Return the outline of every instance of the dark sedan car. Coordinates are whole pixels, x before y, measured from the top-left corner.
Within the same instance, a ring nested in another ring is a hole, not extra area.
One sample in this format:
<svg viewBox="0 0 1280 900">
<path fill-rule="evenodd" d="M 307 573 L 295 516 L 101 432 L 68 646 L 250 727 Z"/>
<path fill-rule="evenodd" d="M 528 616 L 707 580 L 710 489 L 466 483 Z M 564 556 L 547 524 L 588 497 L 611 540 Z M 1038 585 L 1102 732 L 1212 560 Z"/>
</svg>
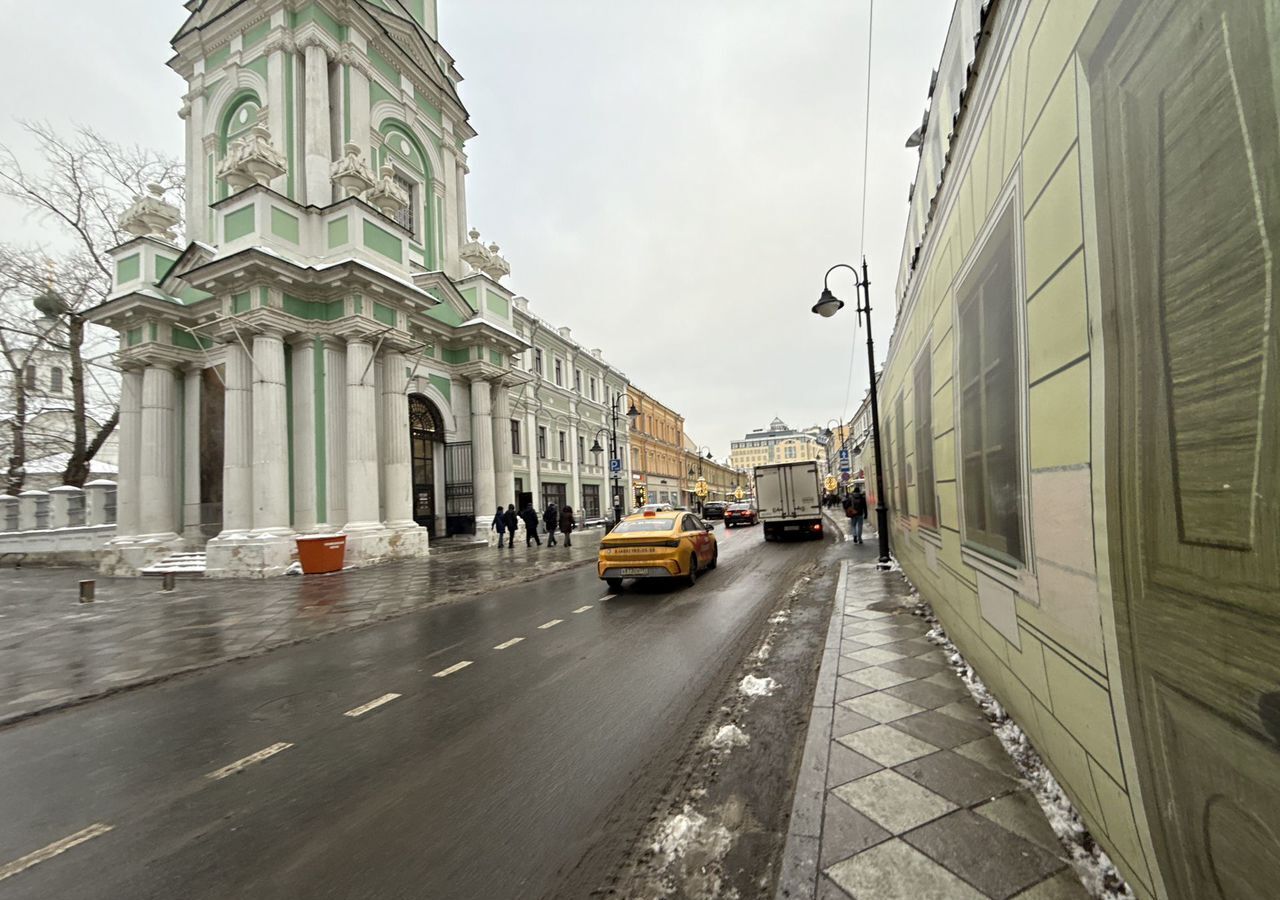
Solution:
<svg viewBox="0 0 1280 900">
<path fill-rule="evenodd" d="M 707 519 L 724 519 L 728 503 L 716 501 L 704 503 L 702 513 L 702 518 Z"/>
<path fill-rule="evenodd" d="M 742 525 L 755 525 L 758 521 L 757 511 L 751 503 L 742 502 L 729 505 L 723 514 L 726 528 Z"/>
</svg>

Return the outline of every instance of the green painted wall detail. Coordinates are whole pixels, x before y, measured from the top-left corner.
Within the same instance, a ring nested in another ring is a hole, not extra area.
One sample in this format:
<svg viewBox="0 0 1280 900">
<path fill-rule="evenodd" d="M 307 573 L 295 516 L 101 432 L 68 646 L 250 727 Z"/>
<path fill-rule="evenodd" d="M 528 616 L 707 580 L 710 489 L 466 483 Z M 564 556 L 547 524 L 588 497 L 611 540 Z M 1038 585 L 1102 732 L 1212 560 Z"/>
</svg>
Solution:
<svg viewBox="0 0 1280 900">
<path fill-rule="evenodd" d="M 333 321 L 342 317 L 343 307 L 342 301 L 325 302 L 304 300 L 284 293 L 282 300 L 283 311 L 298 318 L 319 321 Z"/>
<path fill-rule="evenodd" d="M 156 282 L 161 281 L 166 276 L 173 266 L 176 260 L 161 256 L 156 256 L 154 263 L 154 277 Z"/>
<path fill-rule="evenodd" d="M 322 339 L 316 338 L 313 344 L 313 360 L 315 444 L 316 492 L 316 510 L 317 522 L 325 522 L 327 518 L 327 480 L 326 405 L 325 397 L 326 389 L 325 347 Z"/>
<path fill-rule="evenodd" d="M 264 285 L 258 288 L 258 305 L 264 308 L 270 305 L 270 299 L 269 288 Z"/>
<path fill-rule="evenodd" d="M 400 75 L 393 65 L 372 47 L 367 48 L 367 54 L 372 65 L 394 86 L 398 88 L 401 83 Z"/>
<path fill-rule="evenodd" d="M 345 40 L 346 29 L 341 25 L 321 7 L 313 4 L 305 7 L 293 13 L 291 23 L 294 28 L 309 22 L 314 22 L 338 40 Z"/>
<path fill-rule="evenodd" d="M 289 241 L 295 245 L 299 243 L 299 219 L 274 205 L 271 209 L 271 230 L 274 235 Z"/>
<path fill-rule="evenodd" d="M 442 352 L 442 359 L 447 363 L 456 365 L 468 363 L 469 357 L 467 349 L 459 349 L 445 348 Z"/>
<path fill-rule="evenodd" d="M 462 296 L 472 310 L 478 310 L 477 289 L 474 285 L 459 290 Z"/>
<path fill-rule="evenodd" d="M 243 48 L 248 49 L 265 40 L 270 31 L 271 26 L 269 20 L 264 19 L 263 21 L 248 29 L 243 34 Z"/>
<path fill-rule="evenodd" d="M 232 313 L 236 314 L 249 311 L 251 308 L 251 301 L 249 292 L 245 292 L 237 293 L 232 295 Z"/>
<path fill-rule="evenodd" d="M 126 344 L 131 347 L 136 345 L 142 341 L 142 330 L 140 326 L 130 329 L 126 333 Z"/>
<path fill-rule="evenodd" d="M 229 60 L 230 54 L 230 48 L 228 44 L 214 51 L 205 58 L 205 72 L 210 73 L 222 67 Z"/>
<path fill-rule="evenodd" d="M 506 319 L 510 319 L 510 304 L 507 299 L 490 291 L 486 291 L 486 306 L 488 310 Z"/>
<path fill-rule="evenodd" d="M 447 401 L 451 404 L 452 400 L 451 393 L 451 380 L 438 375 L 430 374 L 428 378 L 429 382 L 444 396 Z"/>
<path fill-rule="evenodd" d="M 363 220 L 363 242 L 366 247 L 398 263 L 403 263 L 403 244 L 401 239 L 370 221 Z"/>
<path fill-rule="evenodd" d="M 266 56 L 260 56 L 244 65 L 245 68 L 256 73 L 265 81 L 268 79 L 268 61 Z"/>
<path fill-rule="evenodd" d="M 327 245 L 329 249 L 348 243 L 349 239 L 349 216 L 343 216 L 338 218 L 330 220 L 327 224 Z"/>
<path fill-rule="evenodd" d="M 495 365 L 500 366 L 506 365 L 503 355 L 499 351 L 489 350 L 488 353 L 490 362 Z"/>
<path fill-rule="evenodd" d="M 223 219 L 223 240 L 229 242 L 254 232 L 255 228 L 255 213 L 253 205 L 249 205 L 226 214 Z"/>
<path fill-rule="evenodd" d="M 203 94 L 206 100 L 210 99 L 219 89 L 224 79 L 220 78 L 212 82 L 207 83 Z"/>
<path fill-rule="evenodd" d="M 414 100 L 417 106 L 430 118 L 438 124 L 442 123 L 442 112 L 427 99 L 415 90 L 414 95 Z"/>
<path fill-rule="evenodd" d="M 371 107 L 384 100 L 395 102 L 396 98 L 391 95 L 379 82 L 370 79 L 370 105 Z"/>
<path fill-rule="evenodd" d="M 372 304 L 372 310 L 373 318 L 383 324 L 393 327 L 396 325 L 396 315 L 395 310 L 391 307 L 375 301 Z"/>
<path fill-rule="evenodd" d="M 454 326 L 460 325 L 465 320 L 448 304 L 443 302 L 439 305 L 434 307 L 426 313 L 428 316 L 449 325 Z"/>
<path fill-rule="evenodd" d="M 158 342 L 158 325 L 154 322 L 148 323 L 149 339 L 150 342 Z"/>
<path fill-rule="evenodd" d="M 116 274 L 117 284 L 125 284 L 139 279 L 141 272 L 140 254 L 134 254 L 118 260 L 116 264 Z"/>
<path fill-rule="evenodd" d="M 213 345 L 212 340 L 195 335 L 174 324 L 171 328 L 170 342 L 175 346 L 187 349 L 196 350 L 210 349 Z"/>
</svg>

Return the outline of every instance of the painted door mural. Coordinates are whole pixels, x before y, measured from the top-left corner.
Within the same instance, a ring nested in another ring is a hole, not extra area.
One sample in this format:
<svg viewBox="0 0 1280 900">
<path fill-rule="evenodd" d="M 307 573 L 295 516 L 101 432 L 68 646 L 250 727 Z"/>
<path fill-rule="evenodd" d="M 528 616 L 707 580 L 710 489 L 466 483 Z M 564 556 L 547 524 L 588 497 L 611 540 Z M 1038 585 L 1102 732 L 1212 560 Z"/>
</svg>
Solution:
<svg viewBox="0 0 1280 900">
<path fill-rule="evenodd" d="M 413 492 L 413 514 L 415 522 L 428 530 L 430 539 L 436 537 L 435 527 L 436 505 L 434 480 L 435 466 L 435 444 L 443 442 L 444 434 L 442 421 L 439 411 L 429 399 L 419 394 L 409 395 L 409 411 Z"/>
<path fill-rule="evenodd" d="M 1280 422 L 1277 344 L 1277 238 L 1280 234 L 1280 131 L 1277 127 L 1280 5 L 1251 0 L 1147 0 L 1131 5 L 1092 55 L 1089 66 L 1107 377 L 1109 517 L 1120 645 L 1146 803 L 1160 862 L 1173 896 L 1182 900 L 1260 900 L 1275 897 L 1280 878 Z"/>
</svg>

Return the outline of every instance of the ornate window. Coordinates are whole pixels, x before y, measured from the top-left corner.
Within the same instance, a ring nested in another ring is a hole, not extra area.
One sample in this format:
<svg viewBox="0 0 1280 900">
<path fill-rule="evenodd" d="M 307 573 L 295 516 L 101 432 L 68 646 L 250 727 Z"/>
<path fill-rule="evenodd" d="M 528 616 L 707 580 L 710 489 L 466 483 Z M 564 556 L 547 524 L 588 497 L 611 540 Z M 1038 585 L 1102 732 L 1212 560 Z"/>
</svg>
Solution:
<svg viewBox="0 0 1280 900">
<path fill-rule="evenodd" d="M 409 397 L 409 411 L 410 429 L 414 434 L 434 441 L 444 441 L 445 435 L 442 418 L 436 407 L 426 396 L 412 393 Z"/>
<path fill-rule="evenodd" d="M 393 177 L 394 183 L 405 192 L 409 199 L 409 205 L 394 214 L 393 220 L 410 233 L 416 235 L 417 216 L 416 211 L 421 202 L 418 196 L 418 183 L 404 176 L 397 172 Z"/>
<path fill-rule="evenodd" d="M 54 394 L 61 394 L 63 390 L 63 371 L 61 367 L 56 366 L 51 368 L 50 375 L 50 392 Z"/>
</svg>

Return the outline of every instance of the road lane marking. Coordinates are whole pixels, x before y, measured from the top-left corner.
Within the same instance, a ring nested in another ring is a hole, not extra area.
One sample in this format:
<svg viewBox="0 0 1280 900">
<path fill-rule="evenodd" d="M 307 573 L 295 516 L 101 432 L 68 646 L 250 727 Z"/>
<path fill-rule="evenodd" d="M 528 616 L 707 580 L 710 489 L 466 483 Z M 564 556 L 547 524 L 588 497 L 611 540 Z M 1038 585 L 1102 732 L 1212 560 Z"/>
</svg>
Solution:
<svg viewBox="0 0 1280 900">
<path fill-rule="evenodd" d="M 114 826 L 100 823 L 95 824 L 0 867 L 0 882 L 42 862 L 52 858 L 78 845 L 112 830 Z"/>
<path fill-rule="evenodd" d="M 608 594 L 601 598 L 600 602 L 604 602 L 613 599 L 617 596 L 613 594 Z"/>
<path fill-rule="evenodd" d="M 206 777 L 213 780 L 219 780 L 236 773 L 251 765 L 265 760 L 295 745 L 289 742 L 278 742 L 266 748 L 207 774 Z"/>
<path fill-rule="evenodd" d="M 541 630 L 548 629 L 563 622 L 563 620 L 559 619 L 554 619 L 537 627 Z"/>
<path fill-rule="evenodd" d="M 343 716 L 352 717 L 358 717 L 372 710 L 401 697 L 402 695 L 398 693 L 387 693 L 369 702 L 345 712 Z"/>
<path fill-rule="evenodd" d="M 434 673 L 433 677 L 440 678 L 445 677 L 471 665 L 473 661 L 464 660 L 449 667 Z"/>
<path fill-rule="evenodd" d="M 572 611 L 575 614 L 579 614 L 588 611 L 594 607 L 590 603 Z"/>
<path fill-rule="evenodd" d="M 506 649 L 524 640 L 524 637 L 516 637 L 493 647 L 494 650 L 501 650 Z"/>
</svg>

